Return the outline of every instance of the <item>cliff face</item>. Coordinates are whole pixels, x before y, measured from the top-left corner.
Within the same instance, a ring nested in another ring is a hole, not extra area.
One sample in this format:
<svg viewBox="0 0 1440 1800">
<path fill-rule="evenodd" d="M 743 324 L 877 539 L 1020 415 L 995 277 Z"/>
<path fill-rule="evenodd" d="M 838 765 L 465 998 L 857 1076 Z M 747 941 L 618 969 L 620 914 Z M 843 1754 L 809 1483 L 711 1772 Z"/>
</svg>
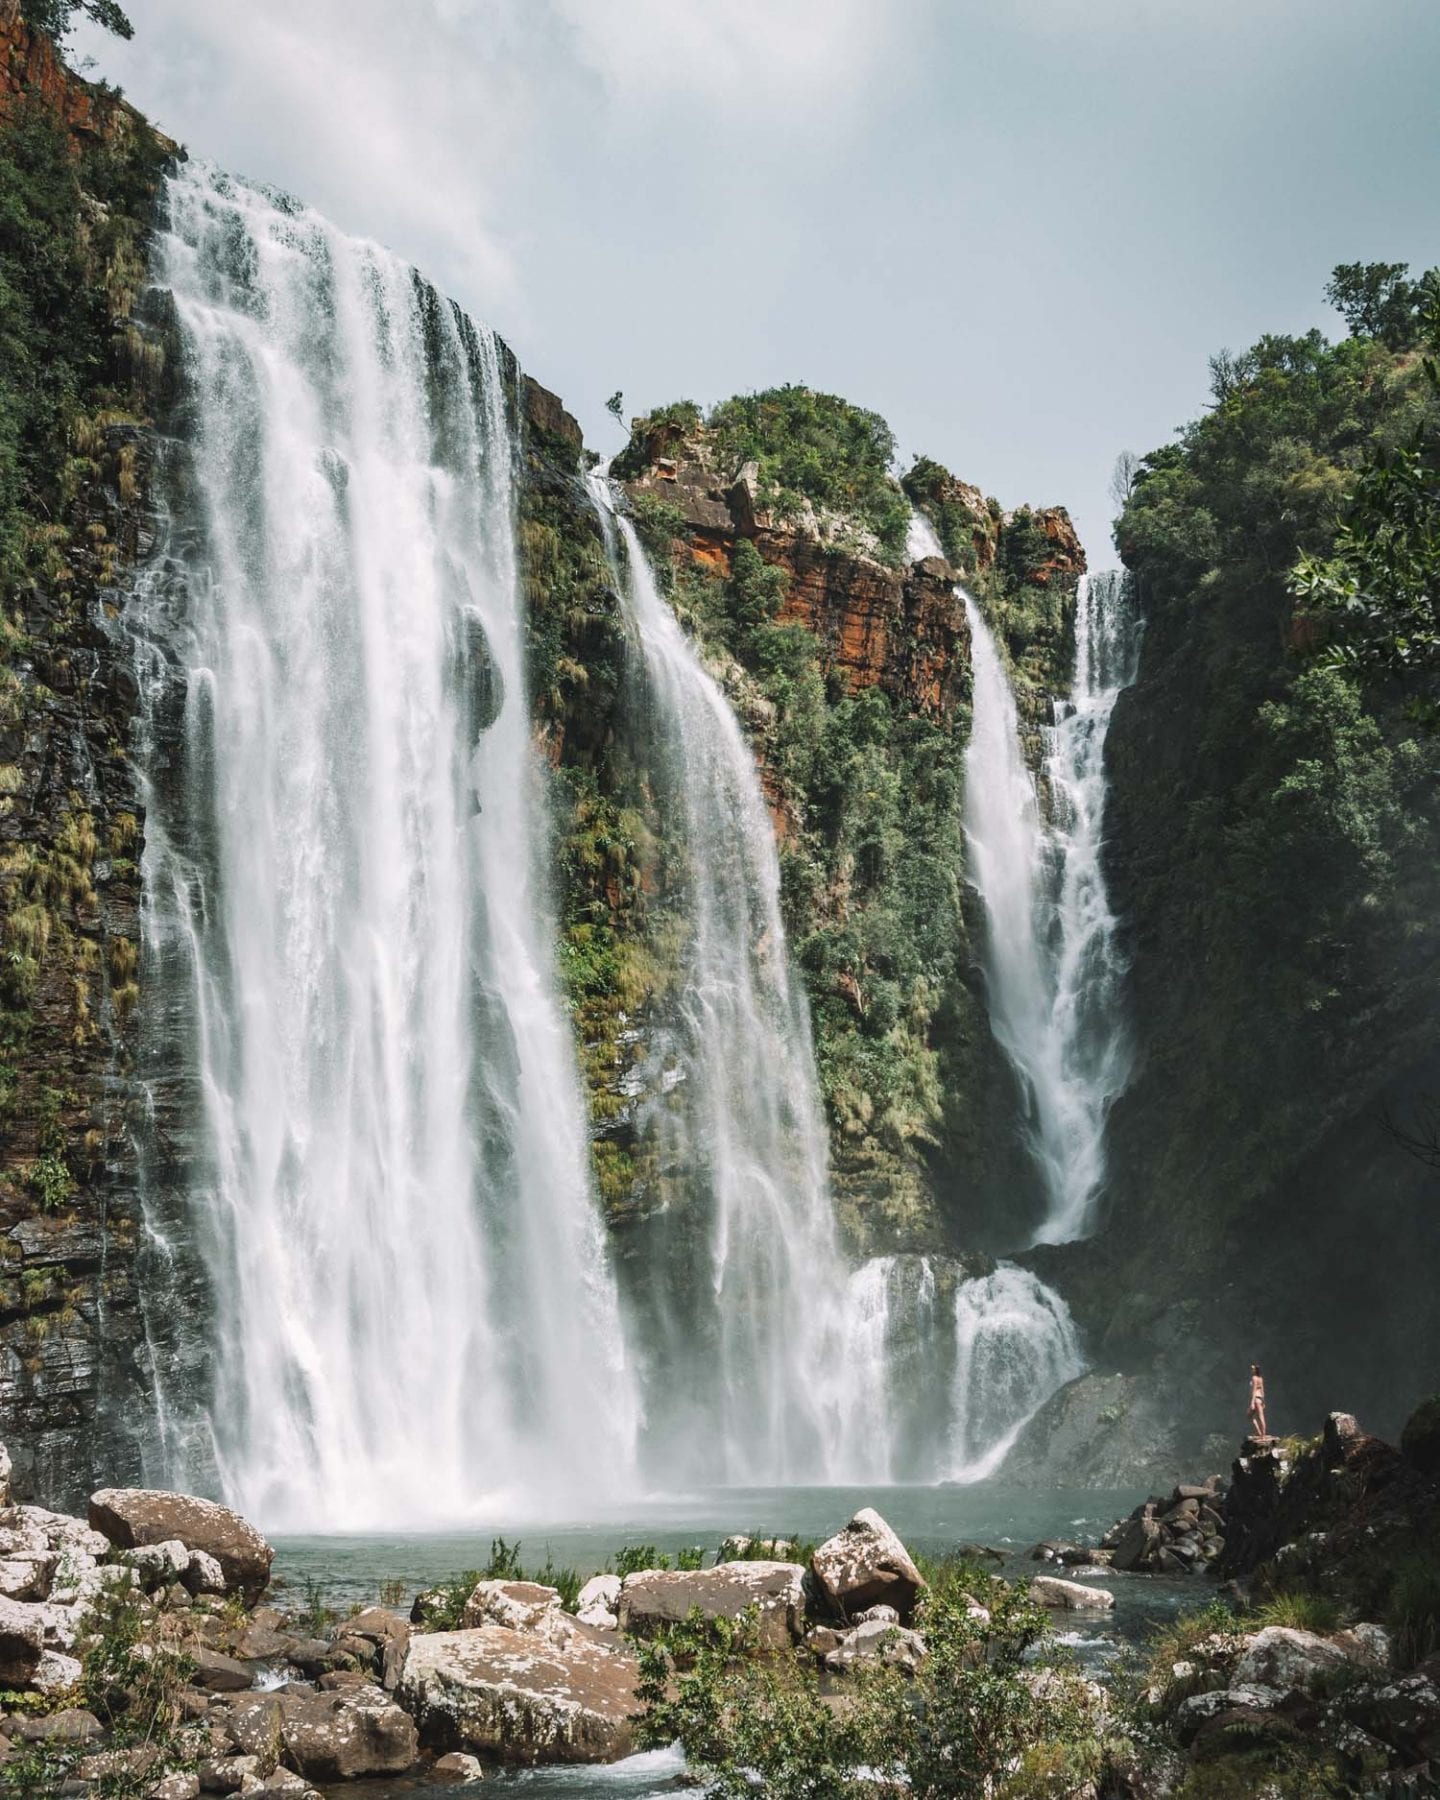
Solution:
<svg viewBox="0 0 1440 1800">
<path fill-rule="evenodd" d="M 821 1086 L 829 1117 L 833 1181 L 843 1234 L 855 1255 L 991 1245 L 1015 1239 L 1040 1203 L 1035 1171 L 1020 1138 L 1020 1104 L 1012 1074 L 990 1031 L 978 967 L 979 908 L 965 883 L 961 809 L 970 713 L 969 633 L 955 568 L 937 558 L 912 566 L 896 547 L 911 503 L 866 457 L 884 451 L 883 425 L 831 398 L 786 388 L 717 407 L 706 422 L 684 402 L 639 421 L 616 468 L 671 603 L 704 648 L 753 742 L 778 835 L 791 954 L 809 992 Z M 1082 555 L 1062 511 L 1010 515 L 978 499 L 966 518 L 983 541 L 966 579 L 1019 655 L 1044 638 L 1053 654 L 1068 640 Z M 1005 551 L 1030 532 L 1050 545 L 1042 575 Z M 967 541 L 926 492 L 920 501 L 948 530 L 947 547 L 959 563 Z M 978 495 L 931 463 L 949 493 Z M 1035 696 L 1034 717 L 1048 716 L 1048 698 Z"/>
<path fill-rule="evenodd" d="M 0 679 L 0 902 L 6 955 L 0 985 L 0 1433 L 15 1453 L 17 1482 L 61 1499 L 82 1490 L 97 1462 L 126 1472 L 126 1455 L 113 1443 L 141 1331 L 134 1270 L 138 1228 L 129 1113 L 135 1097 L 130 1072 L 140 947 L 138 862 L 143 829 L 127 756 L 136 692 L 120 621 L 123 578 L 148 548 L 146 386 L 155 368 L 129 313 L 143 268 L 145 227 L 160 161 L 169 149 L 129 108 L 66 71 L 46 39 L 30 34 L 10 0 L 0 0 L 0 183 L 7 207 L 0 248 L 7 353 L 0 375 L 0 588 L 5 612 Z"/>
<path fill-rule="evenodd" d="M 1439 741 L 1407 715 L 1402 696 L 1309 657 L 1284 574 L 1302 548 L 1323 554 L 1334 538 L 1339 500 L 1369 442 L 1391 440 L 1427 401 L 1415 361 L 1362 338 L 1332 346 L 1312 337 L 1267 340 L 1240 363 L 1245 379 L 1175 444 L 1149 457 L 1117 532 L 1147 619 L 1137 684 L 1118 700 L 1110 735 L 1109 883 L 1132 958 L 1129 1004 L 1140 1050 L 1134 1082 L 1111 1116 L 1109 1211 L 1099 1240 L 1043 1260 L 1077 1304 L 1103 1371 L 1123 1372 L 1123 1393 L 1095 1396 L 1088 1420 L 1099 1455 L 1120 1434 L 1188 1464 L 1209 1434 L 1235 1429 L 1250 1359 L 1264 1365 L 1280 1431 L 1340 1399 L 1392 1431 L 1440 1370 L 1440 1182 L 1385 1130 L 1440 1088 L 1440 936 L 1434 902 L 1440 876 Z"/>
</svg>

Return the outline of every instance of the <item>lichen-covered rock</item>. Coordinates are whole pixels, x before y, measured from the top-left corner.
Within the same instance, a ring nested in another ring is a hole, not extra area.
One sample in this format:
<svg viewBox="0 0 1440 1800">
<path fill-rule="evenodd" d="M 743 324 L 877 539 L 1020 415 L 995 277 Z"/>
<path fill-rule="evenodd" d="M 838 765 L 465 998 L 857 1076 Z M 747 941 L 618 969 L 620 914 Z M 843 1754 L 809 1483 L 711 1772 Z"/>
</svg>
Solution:
<svg viewBox="0 0 1440 1800">
<path fill-rule="evenodd" d="M 908 1619 L 925 1583 L 898 1536 L 875 1510 L 867 1508 L 857 1513 L 844 1530 L 829 1539 L 813 1553 L 811 1567 L 815 1579 L 834 1608 L 845 1617 L 853 1617 L 878 1601 L 895 1607 L 901 1619 Z"/>
<path fill-rule="evenodd" d="M 213 1711 L 240 1752 L 263 1759 L 277 1750 L 295 1771 L 312 1781 L 346 1781 L 366 1776 L 407 1773 L 419 1756 L 416 1722 L 376 1686 L 368 1685 L 336 1692 L 310 1693 L 289 1691 L 255 1696 L 238 1700 L 223 1711 Z"/>
<path fill-rule="evenodd" d="M 795 1563 L 763 1561 L 724 1562 L 708 1570 L 639 1572 L 625 1578 L 618 1608 L 619 1629 L 647 1638 L 698 1613 L 705 1621 L 734 1620 L 753 1608 L 758 1616 L 759 1648 L 786 1651 L 800 1635 L 804 1606 L 804 1569 Z"/>
<path fill-rule="evenodd" d="M 89 1525 L 119 1549 L 133 1549 L 177 1540 L 192 1552 L 198 1550 L 213 1558 L 223 1572 L 227 1590 L 237 1591 L 253 1603 L 267 1587 L 274 1551 L 258 1531 L 238 1514 L 219 1503 L 194 1496 L 139 1489 L 103 1489 L 90 1496 Z"/>
<path fill-rule="evenodd" d="M 601 1573 L 593 1577 L 580 1589 L 577 1599 L 576 1617 L 583 1623 L 604 1629 L 614 1630 L 619 1628 L 618 1608 L 623 1584 L 620 1577 L 612 1573 Z"/>
<path fill-rule="evenodd" d="M 1263 1686 L 1283 1692 L 1314 1693 L 1350 1661 L 1343 1647 L 1312 1632 L 1283 1627 L 1267 1627 L 1247 1638 L 1234 1670 L 1238 1684 Z"/>
<path fill-rule="evenodd" d="M 922 1636 L 895 1623 L 883 1620 L 866 1620 L 844 1635 L 840 1643 L 824 1657 L 825 1667 L 833 1672 L 843 1673 L 860 1663 L 874 1661 L 913 1672 L 918 1670 L 929 1652 Z"/>
<path fill-rule="evenodd" d="M 1075 1611 L 1101 1611 L 1114 1609 L 1114 1595 L 1109 1590 L 1091 1587 L 1079 1582 L 1046 1576 L 1037 1576 L 1030 1583 L 1030 1595 L 1041 1605 L 1051 1609 Z"/>
<path fill-rule="evenodd" d="M 1195 1694 L 1183 1700 L 1175 1710 L 1171 1723 L 1176 1738 L 1183 1746 L 1191 1743 L 1204 1726 L 1223 1715 L 1241 1713 L 1268 1716 L 1283 1702 L 1284 1694 L 1276 1688 L 1254 1684 L 1237 1683 L 1231 1686 Z"/>
<path fill-rule="evenodd" d="M 396 1697 L 415 1716 L 423 1741 L 440 1748 L 470 1748 L 518 1765 L 612 1761 L 629 1753 L 639 1667 L 630 1651 L 612 1635 L 572 1622 L 564 1643 L 492 1623 L 470 1630 L 415 1635 L 409 1643 Z"/>
<path fill-rule="evenodd" d="M 21 1688 L 29 1685 L 39 1664 L 44 1647 L 44 1634 L 38 1608 L 14 1601 L 0 1599 L 0 1685 Z"/>
<path fill-rule="evenodd" d="M 561 1610 L 561 1596 L 555 1588 L 531 1582 L 486 1579 L 479 1582 L 467 1599 L 461 1619 L 462 1628 L 469 1629 L 491 1622 L 519 1631 L 533 1630 L 539 1627 L 547 1614 Z"/>
</svg>

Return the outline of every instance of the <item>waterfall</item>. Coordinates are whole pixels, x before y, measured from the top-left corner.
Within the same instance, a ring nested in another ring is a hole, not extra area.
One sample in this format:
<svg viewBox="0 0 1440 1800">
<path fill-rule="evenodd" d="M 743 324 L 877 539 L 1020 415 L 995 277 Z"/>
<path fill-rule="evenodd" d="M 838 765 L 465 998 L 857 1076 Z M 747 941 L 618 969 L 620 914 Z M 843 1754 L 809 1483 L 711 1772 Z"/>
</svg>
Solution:
<svg viewBox="0 0 1440 1800">
<path fill-rule="evenodd" d="M 845 1361 L 864 1376 L 857 1389 L 852 1425 L 857 1438 L 884 1453 L 877 1478 L 892 1481 L 973 1483 L 996 1473 L 1027 1420 L 1057 1389 L 1085 1370 L 1077 1333 L 1065 1302 L 1031 1273 L 1002 1263 L 987 1275 L 966 1277 L 962 1266 L 948 1259 L 914 1254 L 877 1257 L 862 1265 L 849 1279 Z"/>
<path fill-rule="evenodd" d="M 996 1472 L 1027 1421 L 1056 1390 L 1085 1371 L 1076 1330 L 1065 1302 L 1031 1273 L 1003 1263 L 991 1275 L 962 1284 L 955 1301 L 955 1362 L 949 1475 L 954 1481 L 978 1481 Z"/>
<path fill-rule="evenodd" d="M 730 706 L 662 596 L 630 520 L 616 513 L 602 473 L 591 487 L 644 666 L 648 765 L 669 833 L 679 839 L 684 935 L 678 996 L 669 1023 L 677 1072 L 659 1128 L 701 1219 L 698 1257 L 673 1253 L 642 1276 L 654 1379 L 678 1403 L 665 1410 L 665 1393 L 648 1406 L 657 1466 L 683 1478 L 754 1484 L 864 1477 L 885 1459 L 847 1428 L 870 1370 L 839 1355 L 846 1281 L 829 1191 L 827 1153 L 805 998 L 791 974 L 780 908 L 780 861 L 754 758 Z"/>
<path fill-rule="evenodd" d="M 1032 1242 L 1067 1242 L 1087 1235 L 1104 1175 L 1104 1129 L 1110 1107 L 1129 1079 L 1129 1047 L 1121 1004 L 1122 964 L 1101 863 L 1106 790 L 1104 744 L 1115 699 L 1133 677 L 1139 629 L 1121 576 L 1082 577 L 1077 601 L 1075 666 L 1071 697 L 1056 703 L 1054 724 L 1046 729 L 1044 771 L 1051 816 L 1044 818 L 1035 782 L 1023 756 L 1015 697 L 996 641 L 973 598 L 961 590 L 971 631 L 974 680 L 971 739 L 966 754 L 965 829 L 971 879 L 982 901 L 987 925 L 985 958 L 991 1026 L 1022 1083 L 1029 1104 L 1028 1137 L 1044 1181 L 1048 1207 Z M 941 548 L 928 524 L 916 514 L 911 554 L 941 555 Z"/>
<path fill-rule="evenodd" d="M 970 1280 L 953 1260 L 912 1254 L 878 1257 L 847 1273 L 837 1244 L 818 1091 L 804 998 L 789 969 L 779 905 L 779 857 L 754 758 L 726 698 L 660 593 L 631 521 L 617 513 L 603 472 L 591 486 L 643 665 L 650 769 L 671 831 L 683 840 L 685 950 L 670 1052 L 676 1060 L 661 1121 L 670 1166 L 682 1170 L 707 1224 L 699 1280 L 684 1260 L 644 1263 L 641 1304 L 649 1307 L 655 1367 L 683 1429 L 658 1432 L 657 1462 L 671 1472 L 748 1483 L 975 1480 L 995 1470 L 1030 1413 L 1083 1367 L 1065 1303 L 1032 1276 L 1010 1267 Z M 646 1396 L 651 1426 L 664 1417 L 665 1393 Z M 699 1439 L 682 1435 L 685 1419 L 702 1427 Z"/>
<path fill-rule="evenodd" d="M 594 1492 L 631 1470 L 639 1413 L 597 1206 L 573 1046 L 554 990 L 543 777 L 530 741 L 513 517 L 512 443 L 500 346 L 399 261 L 291 202 L 190 163 L 169 178 L 151 278 L 183 347 L 180 438 L 167 462 L 168 549 L 131 607 L 145 717 L 138 758 L 148 804 L 144 924 L 150 1033 L 183 1032 L 196 1115 L 189 1181 L 178 1208 L 150 1195 L 152 1341 L 182 1345 L 156 1374 L 167 1430 L 161 1479 L 218 1484 L 225 1497 L 272 1528 L 358 1529 L 460 1520 L 500 1494 Z M 186 1296 L 181 1238 L 194 1247 L 202 1312 Z"/>
</svg>

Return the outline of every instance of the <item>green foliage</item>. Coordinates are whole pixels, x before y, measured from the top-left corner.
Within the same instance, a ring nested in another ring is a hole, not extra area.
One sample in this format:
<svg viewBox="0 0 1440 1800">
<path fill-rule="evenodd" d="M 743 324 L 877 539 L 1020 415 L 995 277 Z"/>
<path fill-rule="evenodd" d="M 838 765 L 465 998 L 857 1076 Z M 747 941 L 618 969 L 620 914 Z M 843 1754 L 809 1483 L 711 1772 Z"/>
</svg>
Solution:
<svg viewBox="0 0 1440 1800">
<path fill-rule="evenodd" d="M 64 1159 L 53 1151 L 45 1151 L 30 1163 L 26 1172 L 26 1184 L 36 1196 L 43 1212 L 55 1212 L 64 1207 L 75 1194 L 76 1183 Z"/>
<path fill-rule="evenodd" d="M 692 1773 L 716 1794 L 739 1800 L 758 1791 L 780 1800 L 860 1800 L 861 1795 L 910 1794 L 924 1800 L 989 1793 L 1016 1797 L 1068 1791 L 1047 1783 L 1058 1773 L 1078 1783 L 1099 1768 L 1100 1744 L 1084 1687 L 1034 1660 L 1046 1632 L 1045 1618 L 1022 1590 L 982 1578 L 990 1624 L 968 1604 L 963 1590 L 930 1594 L 919 1621 L 931 1653 L 917 1677 L 876 1662 L 848 1675 L 841 1704 L 828 1701 L 809 1655 L 755 1656 L 753 1618 L 701 1628 L 698 1621 L 641 1650 L 639 1737 L 643 1745 L 682 1742 Z"/>
<path fill-rule="evenodd" d="M 626 1545 L 616 1552 L 611 1560 L 610 1567 L 622 1579 L 628 1575 L 644 1571 L 657 1570 L 668 1570 L 671 1566 L 670 1558 L 662 1553 L 653 1545 Z"/>
<path fill-rule="evenodd" d="M 90 20 L 125 40 L 133 37 L 133 26 L 116 0 L 23 0 L 21 12 L 33 29 L 44 32 L 59 43 L 67 36 L 77 16 Z"/>
<path fill-rule="evenodd" d="M 1122 720 L 1107 753 L 1124 760 L 1119 786 L 1133 835 L 1124 905 L 1165 948 L 1164 993 L 1154 959 L 1137 961 L 1136 980 L 1152 982 L 1152 1079 L 1175 1077 L 1147 1186 L 1205 1181 L 1196 1213 L 1212 1236 L 1227 1208 L 1240 1209 L 1310 1144 L 1328 1099 L 1352 1080 L 1370 1079 L 1377 1046 L 1402 1043 L 1410 1009 L 1431 1006 L 1424 983 L 1438 950 L 1431 899 L 1440 830 L 1437 747 L 1415 731 L 1398 692 L 1324 652 L 1309 599 L 1298 613 L 1287 573 L 1303 558 L 1330 560 L 1357 475 L 1384 448 L 1407 442 L 1435 404 L 1419 361 L 1367 336 L 1332 344 L 1316 333 L 1265 337 L 1249 351 L 1214 359 L 1214 407 L 1141 463 L 1115 532 L 1147 617 L 1145 664 L 1150 704 L 1165 711 L 1144 748 Z M 1218 1116 L 1238 1122 L 1216 1158 L 1213 1122 Z"/>
<path fill-rule="evenodd" d="M 1383 1610 L 1384 1622 L 1392 1635 L 1397 1664 L 1404 1669 L 1440 1653 L 1440 1549 L 1432 1540 L 1426 1544 L 1418 1543 L 1395 1558 L 1388 1571 L 1388 1589 Z"/>
<path fill-rule="evenodd" d="M 680 1548 L 676 1553 L 675 1566 L 679 1571 L 697 1571 L 703 1569 L 706 1553 L 703 1546 L 689 1546 Z"/>
<path fill-rule="evenodd" d="M 1333 1595 L 1307 1590 L 1277 1593 L 1259 1604 L 1244 1618 L 1244 1629 L 1255 1630 L 1273 1626 L 1324 1634 L 1337 1630 L 1342 1622 L 1342 1607 Z"/>
<path fill-rule="evenodd" d="M 519 1541 L 508 1543 L 501 1535 L 492 1540 L 489 1562 L 479 1579 L 507 1581 L 519 1581 L 525 1579 L 520 1559 L 521 1545 Z"/>
<path fill-rule="evenodd" d="M 1291 576 L 1290 589 L 1320 628 L 1320 652 L 1328 666 L 1354 671 L 1366 679 L 1394 679 L 1405 684 L 1411 712 L 1433 726 L 1440 718 L 1440 437 L 1440 372 L 1431 357 L 1423 365 L 1430 402 L 1406 441 L 1393 446 L 1381 441 L 1368 450 L 1328 556 L 1302 550 Z M 1431 272 L 1423 321 L 1432 349 L 1440 355 L 1440 272 Z"/>
<path fill-rule="evenodd" d="M 465 1607 L 477 1584 L 488 1576 L 482 1570 L 471 1569 L 439 1584 L 418 1597 L 417 1607 L 421 1616 L 421 1629 L 427 1632 L 441 1632 L 459 1630 Z"/>
<path fill-rule="evenodd" d="M 903 559 L 910 510 L 892 472 L 895 447 L 893 435 L 882 417 L 837 397 L 794 384 L 749 395 L 737 396 L 713 408 L 706 421 L 724 466 L 737 471 L 751 461 L 757 465 L 762 499 L 782 517 L 795 517 L 806 502 L 858 520 L 874 535 L 886 560 L 897 563 Z"/>
<path fill-rule="evenodd" d="M 1400 263 L 1351 264 L 1337 265 L 1325 290 L 1326 301 L 1342 314 L 1352 335 L 1376 338 L 1395 351 L 1414 347 L 1421 339 L 1425 316 L 1440 289 L 1440 270 L 1431 270 L 1414 282 L 1407 280 L 1408 264 Z"/>
<path fill-rule="evenodd" d="M 318 1638 L 338 1619 L 338 1612 L 325 1600 L 325 1593 L 321 1583 L 312 1576 L 306 1576 L 303 1583 L 304 1600 L 296 1615 L 297 1620 L 310 1637 Z"/>
</svg>

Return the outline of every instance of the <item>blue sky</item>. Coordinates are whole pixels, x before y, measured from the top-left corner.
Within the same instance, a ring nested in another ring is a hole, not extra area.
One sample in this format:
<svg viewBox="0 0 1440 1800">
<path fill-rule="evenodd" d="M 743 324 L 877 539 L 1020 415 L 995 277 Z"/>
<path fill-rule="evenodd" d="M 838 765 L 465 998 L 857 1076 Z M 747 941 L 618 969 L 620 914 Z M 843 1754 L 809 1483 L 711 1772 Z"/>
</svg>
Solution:
<svg viewBox="0 0 1440 1800">
<path fill-rule="evenodd" d="M 560 393 L 602 451 L 619 442 L 603 401 L 619 387 L 631 412 L 683 395 L 703 402 L 791 379 L 834 390 L 887 416 L 905 460 L 924 451 L 1009 504 L 1063 502 L 1074 511 L 1095 567 L 1110 563 L 1108 485 L 1117 453 L 1154 447 L 1206 403 L 1207 356 L 1272 330 L 1337 329 L 1321 290 L 1339 260 L 1440 261 L 1440 3 L 1430 0 L 584 0 L 126 0 L 137 34 L 130 46 L 87 31 L 75 45 L 195 154 L 293 190 L 349 230 L 383 239 L 502 331 L 533 375 Z"/>
</svg>

